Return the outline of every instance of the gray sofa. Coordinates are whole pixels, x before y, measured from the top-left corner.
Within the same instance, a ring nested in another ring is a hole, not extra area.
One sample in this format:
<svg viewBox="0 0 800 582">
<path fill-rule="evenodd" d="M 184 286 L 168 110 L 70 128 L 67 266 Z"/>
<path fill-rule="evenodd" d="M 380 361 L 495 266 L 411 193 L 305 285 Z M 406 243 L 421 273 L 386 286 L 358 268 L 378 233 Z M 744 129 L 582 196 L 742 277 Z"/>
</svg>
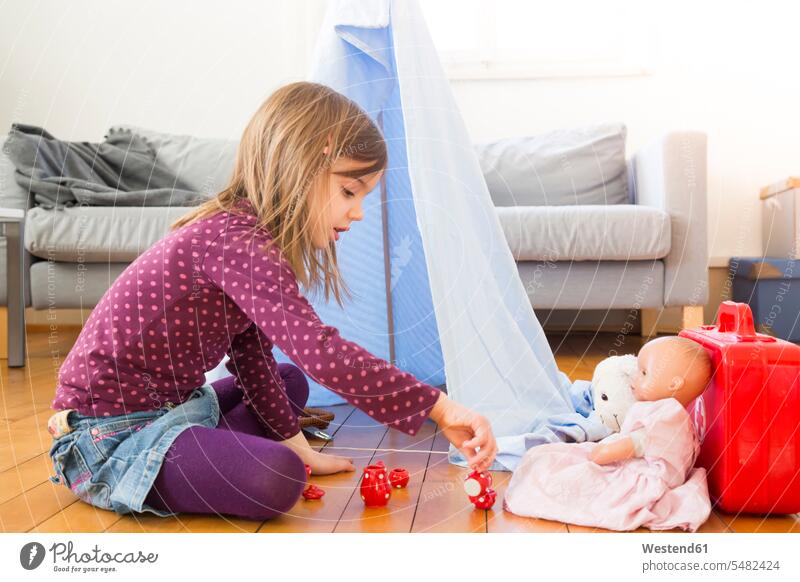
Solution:
<svg viewBox="0 0 800 582">
<path fill-rule="evenodd" d="M 498 207 L 501 223 L 534 307 L 542 309 L 636 309 L 682 307 L 692 311 L 708 302 L 708 270 L 706 188 L 706 136 L 698 132 L 671 132 L 659 137 L 627 160 L 626 169 L 629 199 L 623 203 L 546 206 L 514 206 Z"/>
<path fill-rule="evenodd" d="M 620 309 L 659 309 L 666 306 L 683 306 L 687 321 L 697 317 L 696 309 L 707 301 L 706 178 L 706 135 L 696 132 L 671 132 L 659 137 L 624 163 L 627 198 L 612 204 L 510 205 L 489 181 L 502 226 L 534 308 L 593 310 Z M 13 181 L 13 166 L 0 152 L 0 207 L 25 209 L 23 270 L 25 305 L 38 310 L 93 307 L 127 265 L 167 232 L 169 223 L 189 210 L 185 207 L 74 207 L 56 211 L 31 206 L 31 198 Z M 155 148 L 160 159 L 196 189 L 210 195 L 223 186 L 232 167 L 236 144 L 232 141 L 191 138 L 138 129 Z M 0 239 L 0 305 L 6 305 L 5 239 Z M 478 150 L 485 163 L 486 150 Z M 24 338 L 9 337 L 10 344 Z"/>
</svg>

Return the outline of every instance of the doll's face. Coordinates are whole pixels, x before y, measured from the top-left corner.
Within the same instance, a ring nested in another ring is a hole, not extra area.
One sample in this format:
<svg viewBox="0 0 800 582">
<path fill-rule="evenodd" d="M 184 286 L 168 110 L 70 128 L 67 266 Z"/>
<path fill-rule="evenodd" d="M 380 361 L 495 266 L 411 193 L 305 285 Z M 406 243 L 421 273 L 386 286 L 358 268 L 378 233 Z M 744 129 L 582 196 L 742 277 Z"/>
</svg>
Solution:
<svg viewBox="0 0 800 582">
<path fill-rule="evenodd" d="M 682 338 L 664 337 L 649 342 L 642 347 L 637 359 L 639 371 L 633 378 L 632 389 L 637 400 L 650 401 L 673 397 L 686 405 L 703 391 L 709 379 L 706 369 L 699 360 L 697 353 L 686 349 L 680 342 L 689 341 Z"/>
<path fill-rule="evenodd" d="M 666 357 L 665 350 L 649 348 L 647 343 L 640 351 L 637 360 L 639 373 L 634 376 L 632 383 L 633 392 L 637 400 L 644 401 L 651 401 L 671 396 L 672 391 L 681 380 L 681 372 L 675 368 L 675 359 Z"/>
</svg>

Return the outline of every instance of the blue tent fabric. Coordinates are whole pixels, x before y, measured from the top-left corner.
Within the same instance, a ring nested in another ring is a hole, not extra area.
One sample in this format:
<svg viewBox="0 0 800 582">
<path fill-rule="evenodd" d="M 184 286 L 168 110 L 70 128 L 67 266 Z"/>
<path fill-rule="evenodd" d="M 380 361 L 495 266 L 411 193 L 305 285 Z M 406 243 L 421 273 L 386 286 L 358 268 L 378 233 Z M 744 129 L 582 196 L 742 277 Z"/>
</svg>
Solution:
<svg viewBox="0 0 800 582">
<path fill-rule="evenodd" d="M 341 3 L 328 14 L 330 24 L 323 25 L 323 34 L 334 40 L 337 51 L 327 54 L 327 41 L 322 39 L 318 47 L 325 55 L 318 59 L 309 79 L 331 86 L 355 101 L 381 126 L 387 142 L 391 164 L 385 175 L 383 189 L 388 221 L 388 250 L 384 245 L 381 188 L 367 196 L 363 221 L 352 226 L 350 231 L 337 243 L 337 254 L 343 276 L 353 292 L 353 299 L 342 309 L 334 302 L 325 302 L 318 298 L 309 298 L 323 321 L 338 328 L 343 336 L 362 345 L 378 357 L 390 360 L 390 334 L 395 344 L 395 364 L 429 384 L 440 385 L 445 382 L 445 372 L 420 232 L 416 225 L 416 216 L 407 167 L 400 88 L 394 76 L 394 51 L 387 3 Z M 310 404 L 317 406 L 344 402 L 341 398 L 310 379 Z M 393 329 L 389 328 L 386 282 L 387 256 L 390 267 Z M 278 361 L 289 361 L 284 354 L 275 354 Z M 326 76 L 333 73 L 335 79 Z"/>
<path fill-rule="evenodd" d="M 342 310 L 334 303 L 310 297 L 321 318 L 381 358 L 390 359 L 390 339 L 394 340 L 395 364 L 434 386 L 445 382 L 449 396 L 490 419 L 500 450 L 493 468 L 513 470 L 527 449 L 546 442 L 598 440 L 609 432 L 593 415 L 588 382 L 572 382 L 559 370 L 542 329 L 535 316 L 503 234 L 475 154 L 416 0 L 333 0 L 324 19 L 310 80 L 323 83 L 354 100 L 380 124 L 388 145 L 390 164 L 384 184 L 367 197 L 364 221 L 356 223 L 337 244 L 342 273 L 355 296 Z M 323 387 L 312 386 L 312 404 L 329 404 L 341 401 Z M 464 457 L 451 445 L 449 460 L 465 467 Z M 388 224 L 388 248 L 384 247 L 384 214 Z M 386 269 L 392 274 L 387 294 Z"/>
</svg>

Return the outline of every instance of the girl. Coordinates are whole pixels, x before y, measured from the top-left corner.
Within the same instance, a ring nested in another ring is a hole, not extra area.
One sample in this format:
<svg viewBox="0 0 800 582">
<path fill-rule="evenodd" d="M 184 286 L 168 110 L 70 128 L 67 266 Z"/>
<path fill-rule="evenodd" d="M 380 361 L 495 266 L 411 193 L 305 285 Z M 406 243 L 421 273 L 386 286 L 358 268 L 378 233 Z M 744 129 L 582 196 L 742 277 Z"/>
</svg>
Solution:
<svg viewBox="0 0 800 582">
<path fill-rule="evenodd" d="M 387 151 L 379 130 L 357 105 L 324 85 L 297 83 L 279 89 L 262 104 L 244 131 L 229 184 L 222 192 L 173 224 L 173 230 L 129 266 L 102 297 L 60 369 L 51 428 L 55 439 L 50 452 L 56 472 L 54 482 L 62 482 L 87 502 L 122 513 L 147 511 L 164 516 L 179 512 L 216 513 L 260 520 L 272 518 L 292 508 L 306 482 L 305 463 L 315 475 L 355 470 L 351 459 L 312 450 L 299 429 L 297 416 L 308 399 L 307 374 L 383 424 L 413 435 L 429 416 L 476 470 L 488 469 L 495 457 L 496 443 L 487 419 L 448 399 L 446 395 L 341 337 L 336 329 L 322 323 L 299 289 L 320 289 L 340 303 L 347 290 L 338 272 L 335 242 L 362 214 L 362 200 L 376 186 L 387 163 Z M 204 373 L 218 364 L 227 352 L 232 377 L 205 385 Z M 271 353 L 275 344 L 298 365 L 277 365 Z"/>
</svg>

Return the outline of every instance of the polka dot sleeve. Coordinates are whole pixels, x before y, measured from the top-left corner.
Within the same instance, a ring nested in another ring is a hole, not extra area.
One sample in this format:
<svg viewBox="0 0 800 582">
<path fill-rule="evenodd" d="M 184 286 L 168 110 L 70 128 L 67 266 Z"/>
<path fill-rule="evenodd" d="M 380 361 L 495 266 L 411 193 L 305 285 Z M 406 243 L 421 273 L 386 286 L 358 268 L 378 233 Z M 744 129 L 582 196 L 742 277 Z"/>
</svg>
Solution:
<svg viewBox="0 0 800 582">
<path fill-rule="evenodd" d="M 265 234 L 251 235 L 247 226 L 231 226 L 210 244 L 200 267 L 256 324 L 264 334 L 310 377 L 384 424 L 412 435 L 416 433 L 440 395 L 438 390 L 380 358 L 374 356 L 357 344 L 343 339 L 336 328 L 323 324 L 299 289 L 294 273 L 275 248 L 263 252 L 261 247 L 269 240 Z"/>
<path fill-rule="evenodd" d="M 250 409 L 271 434 L 289 439 L 300 431 L 298 420 L 290 405 L 283 381 L 278 371 L 277 364 L 272 354 L 272 343 L 254 323 L 244 332 L 234 337 L 228 354 L 230 358 L 225 367 L 235 378 L 235 385 L 243 391 L 245 405 Z"/>
</svg>

